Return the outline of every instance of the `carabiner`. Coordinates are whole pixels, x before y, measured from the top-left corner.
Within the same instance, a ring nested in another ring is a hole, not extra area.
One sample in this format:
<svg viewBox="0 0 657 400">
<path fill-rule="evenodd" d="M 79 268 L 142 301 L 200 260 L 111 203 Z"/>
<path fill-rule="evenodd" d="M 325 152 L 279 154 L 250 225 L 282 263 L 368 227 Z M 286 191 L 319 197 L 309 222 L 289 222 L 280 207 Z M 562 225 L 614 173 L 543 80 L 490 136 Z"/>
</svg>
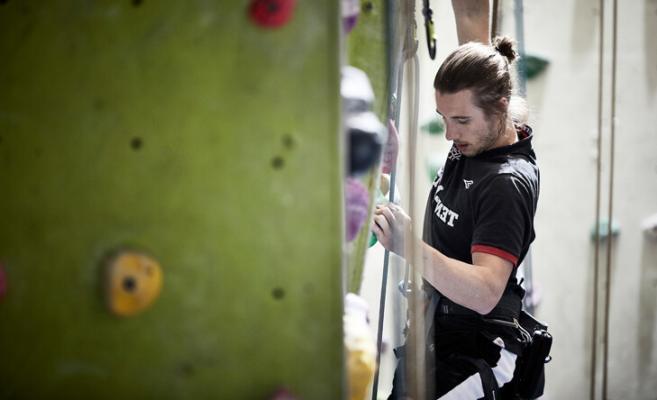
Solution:
<svg viewBox="0 0 657 400">
<path fill-rule="evenodd" d="M 423 0 L 423 9 L 422 13 L 424 17 L 425 23 L 425 30 L 429 54 L 431 59 L 435 59 L 436 51 L 436 40 L 434 27 L 434 23 L 432 18 L 433 12 L 430 6 L 429 0 Z"/>
</svg>

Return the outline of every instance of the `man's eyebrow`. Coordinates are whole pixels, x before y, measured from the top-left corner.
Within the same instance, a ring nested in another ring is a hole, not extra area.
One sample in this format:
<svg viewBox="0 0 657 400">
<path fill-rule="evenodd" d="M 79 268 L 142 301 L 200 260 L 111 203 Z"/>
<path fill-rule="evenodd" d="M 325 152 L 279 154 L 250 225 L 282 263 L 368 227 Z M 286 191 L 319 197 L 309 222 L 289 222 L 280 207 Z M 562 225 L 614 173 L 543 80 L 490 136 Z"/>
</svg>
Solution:
<svg viewBox="0 0 657 400">
<path fill-rule="evenodd" d="M 455 119 L 471 119 L 471 116 L 466 116 L 456 115 L 448 118 Z M 439 115 L 444 117 L 444 115 L 440 113 L 440 112 L 437 108 L 436 111 Z"/>
</svg>

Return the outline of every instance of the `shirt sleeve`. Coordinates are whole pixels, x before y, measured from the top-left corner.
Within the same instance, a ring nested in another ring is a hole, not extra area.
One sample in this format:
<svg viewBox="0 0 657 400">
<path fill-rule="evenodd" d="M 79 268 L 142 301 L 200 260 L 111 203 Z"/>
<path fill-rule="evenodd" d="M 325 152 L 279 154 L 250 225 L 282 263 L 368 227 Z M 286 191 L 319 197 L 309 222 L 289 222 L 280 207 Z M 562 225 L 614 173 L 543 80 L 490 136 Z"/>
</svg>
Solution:
<svg viewBox="0 0 657 400">
<path fill-rule="evenodd" d="M 475 207 L 474 230 L 471 248 L 471 252 L 481 252 L 495 255 L 511 262 L 516 267 L 525 255 L 534 235 L 533 227 L 534 201 L 528 186 L 518 177 L 508 174 L 503 174 L 495 177 L 481 192 Z"/>
</svg>

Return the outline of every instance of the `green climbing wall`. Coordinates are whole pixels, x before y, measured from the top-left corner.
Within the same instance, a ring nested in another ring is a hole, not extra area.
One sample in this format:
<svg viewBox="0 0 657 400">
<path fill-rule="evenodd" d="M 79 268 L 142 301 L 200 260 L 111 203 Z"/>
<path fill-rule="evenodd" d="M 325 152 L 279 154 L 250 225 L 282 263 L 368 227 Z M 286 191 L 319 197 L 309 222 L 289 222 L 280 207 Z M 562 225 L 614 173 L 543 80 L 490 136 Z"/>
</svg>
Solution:
<svg viewBox="0 0 657 400">
<path fill-rule="evenodd" d="M 361 2 L 361 11 L 356 25 L 346 38 L 347 50 L 347 63 L 362 70 L 367 73 L 375 93 L 375 102 L 373 110 L 383 122 L 387 118 L 388 108 L 387 89 L 388 79 L 387 52 L 386 39 L 388 0 L 366 0 Z"/>
<path fill-rule="evenodd" d="M 375 97 L 373 109 L 382 123 L 386 125 L 389 106 L 387 52 L 386 39 L 388 0 L 367 0 L 362 2 L 361 12 L 357 24 L 346 38 L 347 56 L 347 63 L 362 70 L 367 74 L 374 91 Z M 363 227 L 353 242 L 348 255 L 347 270 L 347 290 L 354 293 L 359 293 L 361 284 L 366 252 L 370 236 L 370 225 L 368 221 Z M 374 203 L 375 193 L 380 175 L 380 165 L 376 164 L 370 172 L 358 178 L 363 185 L 369 189 L 371 209 Z"/>
<path fill-rule="evenodd" d="M 392 0 L 361 0 L 362 7 L 358 23 L 346 38 L 347 56 L 347 63 L 356 67 L 367 73 L 373 88 L 375 97 L 373 108 L 382 124 L 387 127 L 388 119 L 399 114 L 401 104 L 400 75 L 402 71 L 402 52 L 409 23 L 408 15 L 415 15 L 412 2 L 399 2 Z M 370 224 L 366 223 L 350 246 L 347 265 L 347 290 L 357 294 L 361 287 L 366 253 L 370 236 Z M 370 210 L 374 207 L 381 171 L 381 164 L 373 167 L 368 173 L 358 178 L 370 191 Z"/>
<path fill-rule="evenodd" d="M 339 1 L 298 2 L 291 22 L 276 30 L 255 26 L 247 16 L 248 1 L 96 1 L 76 0 L 40 2 L 5 0 L 0 1 L 0 260 L 7 279 L 7 291 L 0 300 L 0 398 L 190 398 L 263 399 L 281 386 L 306 399 L 338 399 L 343 392 L 341 261 L 342 159 L 339 118 Z M 102 299 L 100 265 L 105 254 L 124 245 L 146 250 L 162 265 L 164 283 L 161 295 L 150 309 L 137 316 L 122 319 L 107 313 Z"/>
</svg>

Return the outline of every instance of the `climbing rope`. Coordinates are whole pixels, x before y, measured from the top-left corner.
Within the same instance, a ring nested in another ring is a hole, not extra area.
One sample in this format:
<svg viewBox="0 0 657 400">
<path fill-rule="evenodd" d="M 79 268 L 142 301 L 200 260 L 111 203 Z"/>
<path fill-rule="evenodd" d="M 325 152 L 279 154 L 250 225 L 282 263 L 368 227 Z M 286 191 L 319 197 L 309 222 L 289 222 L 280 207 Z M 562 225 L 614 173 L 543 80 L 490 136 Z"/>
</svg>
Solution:
<svg viewBox="0 0 657 400">
<path fill-rule="evenodd" d="M 415 246 L 407 246 L 405 280 L 404 286 L 412 289 L 408 298 L 409 319 L 410 327 L 407 339 L 407 352 L 406 367 L 409 391 L 412 398 L 422 399 L 426 397 L 425 368 L 426 340 L 425 334 L 424 305 L 425 300 L 422 288 L 422 280 L 423 266 Z M 408 212 L 412 224 L 416 225 L 419 221 L 416 203 L 416 168 L 419 102 L 419 58 L 415 53 L 410 63 L 407 78 L 412 85 L 410 95 L 412 101 L 408 103 L 408 133 L 407 156 L 408 166 L 407 170 L 408 186 Z M 421 232 L 421 229 L 413 229 L 414 232 Z"/>
<path fill-rule="evenodd" d="M 412 80 L 411 93 L 413 100 L 409 105 L 411 111 L 409 121 L 409 132 L 417 131 L 417 113 L 419 109 L 419 61 L 417 55 L 417 48 L 418 44 L 415 38 L 416 25 L 415 18 L 415 8 L 413 0 L 407 0 L 401 4 L 405 8 L 401 11 L 407 17 L 402 19 L 405 23 L 403 27 L 404 35 L 401 62 L 398 69 L 396 79 L 391 79 L 390 84 L 393 102 L 390 112 L 397 130 L 399 130 L 399 119 L 404 72 L 404 66 L 410 59 L 413 63 L 409 63 L 409 76 Z M 377 329 L 377 345 L 376 368 L 372 391 L 372 400 L 377 400 L 382 343 L 389 268 L 390 254 L 386 249 L 384 256 L 379 307 L 379 319 Z M 397 163 L 391 167 L 390 186 L 388 197 L 389 202 L 393 203 L 397 201 L 395 197 L 397 180 Z M 415 148 L 414 136 L 411 139 L 409 134 L 408 148 Z M 393 71 L 392 64 L 394 60 L 389 58 L 389 71 Z M 388 11 L 393 11 L 393 6 L 388 1 Z M 388 37 L 388 44 L 392 43 L 393 38 Z M 411 188 L 410 202 L 414 199 Z M 387 31 L 394 31 L 389 24 Z M 411 159 L 410 163 L 414 164 L 415 160 Z M 393 17 L 388 17 L 390 22 Z"/>
<path fill-rule="evenodd" d="M 603 90 L 604 56 L 604 0 L 600 0 L 599 5 L 600 9 L 599 16 L 600 27 L 599 32 L 598 67 L 598 90 L 597 119 L 597 148 L 596 183 L 595 227 L 594 232 L 593 288 L 592 299 L 593 310 L 592 315 L 592 330 L 590 380 L 590 400 L 595 400 L 595 389 L 597 365 L 597 351 L 598 299 L 599 261 L 600 233 L 599 235 L 600 223 L 601 193 L 602 165 L 601 155 L 602 149 Z"/>
<path fill-rule="evenodd" d="M 608 361 L 610 323 L 609 319 L 610 309 L 611 273 L 611 266 L 612 248 L 611 244 L 612 232 L 613 201 L 614 185 L 614 162 L 616 115 L 616 97 L 617 55 L 617 0 L 612 0 L 612 50 L 611 73 L 611 93 L 610 97 L 611 109 L 610 136 L 610 154 L 608 206 L 607 244 L 606 255 L 606 271 L 605 292 L 604 315 L 605 319 L 604 324 L 603 359 L 602 392 L 602 396 L 603 400 L 608 399 L 608 379 L 609 359 Z"/>
<path fill-rule="evenodd" d="M 596 169 L 596 205 L 594 239 L 593 303 L 590 381 L 590 399 L 594 400 L 596 396 L 596 377 L 598 369 L 597 361 L 598 345 L 598 330 L 600 263 L 600 224 L 602 188 L 602 154 L 604 99 L 603 93 L 605 49 L 604 43 L 605 33 L 605 0 L 600 0 L 599 5 L 600 9 L 599 16 L 600 29 L 599 34 L 598 84 L 597 127 L 597 147 L 598 155 Z M 611 49 L 612 55 L 611 60 L 610 117 L 609 184 L 607 217 L 608 223 L 606 234 L 607 241 L 605 267 L 605 286 L 603 316 L 604 315 L 602 339 L 602 389 L 601 396 L 604 400 L 608 398 L 609 342 L 610 323 L 609 319 L 610 305 L 612 248 L 611 244 L 613 208 L 615 147 L 617 68 L 617 0 L 612 0 L 612 16 L 611 29 L 612 45 Z"/>
</svg>

